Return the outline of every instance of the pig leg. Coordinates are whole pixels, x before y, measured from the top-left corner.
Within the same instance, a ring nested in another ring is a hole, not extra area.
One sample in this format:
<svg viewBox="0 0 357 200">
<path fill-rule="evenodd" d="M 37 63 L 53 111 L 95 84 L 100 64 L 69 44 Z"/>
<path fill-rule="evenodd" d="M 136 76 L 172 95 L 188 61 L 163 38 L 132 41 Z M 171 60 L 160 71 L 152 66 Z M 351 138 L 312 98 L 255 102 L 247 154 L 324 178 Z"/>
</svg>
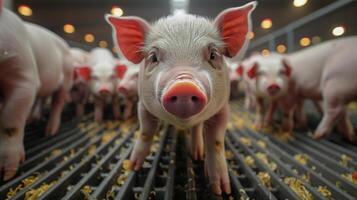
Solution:
<svg viewBox="0 0 357 200">
<path fill-rule="evenodd" d="M 274 101 L 270 101 L 269 104 L 268 110 L 264 120 L 266 125 L 272 125 L 273 121 L 273 116 L 275 112 L 276 108 L 276 102 Z"/>
<path fill-rule="evenodd" d="M 119 98 L 118 96 L 114 96 L 113 99 L 112 106 L 112 110 L 114 117 L 115 120 L 119 120 L 120 116 L 120 103 Z"/>
<path fill-rule="evenodd" d="M 15 175 L 18 168 L 19 163 L 23 161 L 25 157 L 23 142 L 24 130 L 25 123 L 28 116 L 30 114 L 31 108 L 35 100 L 35 93 L 36 89 L 32 87 L 36 84 L 30 82 L 24 87 L 10 86 L 6 88 L 7 92 L 4 93 L 4 103 L 2 109 L 0 113 L 0 175 L 2 172 L 4 181 L 11 179 Z"/>
<path fill-rule="evenodd" d="M 287 103 L 286 101 L 282 106 L 283 108 L 282 131 L 291 133 L 293 129 L 294 124 L 294 120 L 293 120 L 295 108 L 296 107 L 295 103 L 291 103 L 293 102 L 290 98 Z"/>
<path fill-rule="evenodd" d="M 209 180 L 212 190 L 216 194 L 221 195 L 222 191 L 228 194 L 231 192 L 230 184 L 225 156 L 224 140 L 225 136 L 226 126 L 229 116 L 229 107 L 227 103 L 218 113 L 209 119 L 205 123 L 204 132 L 204 140 L 206 145 L 205 152 L 205 170 L 208 175 Z"/>
<path fill-rule="evenodd" d="M 98 98 L 96 98 L 95 101 L 95 121 L 98 123 L 102 122 L 103 118 L 103 100 L 102 100 Z"/>
<path fill-rule="evenodd" d="M 126 98 L 125 101 L 124 116 L 124 120 L 128 120 L 132 115 L 132 113 L 133 107 L 134 105 L 132 100 L 128 98 Z"/>
<path fill-rule="evenodd" d="M 76 116 L 78 119 L 82 119 L 81 118 L 84 114 L 84 107 L 85 107 L 84 103 L 79 102 L 79 103 L 76 104 Z"/>
<path fill-rule="evenodd" d="M 190 149 L 193 160 L 203 160 L 204 158 L 204 152 L 203 133 L 203 123 L 200 123 L 192 128 L 191 130 L 190 137 Z"/>
<path fill-rule="evenodd" d="M 264 103 L 262 98 L 256 98 L 256 110 L 255 123 L 254 125 L 257 130 L 258 130 L 262 129 L 264 124 L 263 120 L 264 116 Z"/>
<path fill-rule="evenodd" d="M 150 152 L 150 146 L 151 146 L 154 134 L 157 132 L 158 123 L 158 119 L 148 112 L 144 106 L 140 101 L 138 104 L 138 111 L 140 127 L 140 133 L 137 139 L 130 157 L 130 160 L 135 171 L 138 171 L 141 167 L 146 157 Z"/>
<path fill-rule="evenodd" d="M 307 122 L 306 119 L 306 115 L 304 111 L 304 100 L 298 100 L 297 103 L 296 107 L 295 112 L 297 123 L 297 127 L 303 128 L 306 127 Z"/>
<path fill-rule="evenodd" d="M 319 124 L 316 130 L 314 135 L 314 139 L 320 139 L 328 135 L 331 131 L 337 120 L 341 115 L 342 114 L 344 109 L 342 105 L 338 103 L 329 101 L 330 100 L 326 99 L 326 103 L 325 107 L 324 114 L 322 121 Z"/>
<path fill-rule="evenodd" d="M 60 88 L 60 89 L 55 92 L 52 96 L 51 103 L 51 111 L 48 124 L 47 123 L 46 132 L 46 136 L 54 135 L 58 130 L 61 122 L 61 115 L 66 102 L 66 94 L 67 94 L 63 87 Z"/>
<path fill-rule="evenodd" d="M 348 140 L 352 142 L 355 142 L 356 140 L 356 136 L 354 131 L 353 126 L 347 114 L 346 107 L 345 107 L 340 115 L 340 118 L 338 119 L 337 126 L 339 132 L 343 133 Z"/>
</svg>

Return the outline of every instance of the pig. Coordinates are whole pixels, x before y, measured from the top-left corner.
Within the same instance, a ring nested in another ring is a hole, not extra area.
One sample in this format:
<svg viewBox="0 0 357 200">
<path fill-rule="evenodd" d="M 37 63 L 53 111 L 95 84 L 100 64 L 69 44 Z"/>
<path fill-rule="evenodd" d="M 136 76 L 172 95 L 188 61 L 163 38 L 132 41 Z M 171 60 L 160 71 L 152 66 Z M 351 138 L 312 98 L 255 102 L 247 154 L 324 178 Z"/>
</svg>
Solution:
<svg viewBox="0 0 357 200">
<path fill-rule="evenodd" d="M 120 94 L 124 97 L 124 104 L 125 102 L 123 117 L 124 120 L 128 120 L 129 118 L 133 116 L 133 110 L 134 110 L 138 100 L 138 79 L 140 67 L 139 65 L 136 65 L 128 61 L 122 60 L 121 63 L 123 67 L 125 70 L 121 80 L 120 80 L 118 86 L 117 84 L 117 89 Z"/>
<path fill-rule="evenodd" d="M 4 181 L 8 180 L 15 175 L 19 165 L 25 158 L 25 155 L 23 143 L 24 129 L 27 118 L 35 101 L 36 94 L 40 86 L 39 78 L 36 63 L 26 29 L 22 20 L 9 10 L 3 8 L 2 1 L 0 1 L 0 98 L 1 102 L 0 119 L 0 172 Z"/>
<path fill-rule="evenodd" d="M 119 119 L 120 115 L 119 101 L 118 97 L 115 92 L 115 85 L 117 84 L 116 67 L 116 61 L 112 54 L 108 49 L 102 48 L 94 48 L 90 53 L 89 64 L 90 68 L 86 72 L 86 76 L 90 77 L 89 85 L 91 93 L 94 97 L 95 111 L 95 122 L 102 122 L 103 118 L 103 110 L 105 105 L 111 103 L 112 105 L 113 114 L 115 119 Z"/>
<path fill-rule="evenodd" d="M 62 112 L 66 102 L 69 98 L 68 95 L 73 83 L 73 58 L 71 55 L 69 46 L 64 40 L 52 32 L 40 26 L 30 23 L 25 23 L 26 28 L 31 46 L 36 62 L 41 86 L 38 91 L 36 97 L 43 102 L 47 97 L 51 96 L 51 108 L 49 120 L 48 120 L 45 132 L 46 135 L 54 135 L 58 130 L 60 125 Z"/>
<path fill-rule="evenodd" d="M 74 104 L 75 104 L 76 108 L 76 117 L 79 119 L 83 116 L 85 104 L 87 103 L 89 95 L 89 84 L 90 78 L 88 75 L 88 71 L 90 67 L 88 66 L 89 58 L 89 53 L 81 49 L 77 48 L 71 48 L 70 52 L 73 58 L 74 76 L 74 81 L 73 86 L 71 90 L 71 99 Z"/>
<path fill-rule="evenodd" d="M 230 99 L 234 99 L 238 98 L 239 94 L 239 85 L 242 80 L 242 67 L 238 64 L 240 63 L 228 61 L 228 64 L 227 62 L 230 72 L 229 70 L 230 87 L 231 91 L 230 92 Z"/>
<path fill-rule="evenodd" d="M 113 38 L 120 55 L 135 64 L 140 64 L 138 90 L 139 97 L 138 108 L 140 127 L 140 133 L 137 139 L 130 157 L 131 162 L 134 170 L 139 170 L 150 151 L 153 136 L 157 131 L 159 121 L 161 120 L 180 129 L 191 130 L 191 156 L 196 160 L 205 158 L 205 171 L 210 183 L 212 191 L 218 195 L 231 192 L 224 151 L 224 139 L 229 112 L 228 100 L 229 96 L 229 70 L 226 62 L 226 58 L 234 59 L 244 54 L 249 41 L 247 35 L 251 28 L 251 21 L 250 16 L 257 3 L 251 2 L 244 6 L 227 9 L 221 13 L 212 21 L 202 17 L 185 14 L 169 16 L 160 19 L 151 25 L 141 18 L 137 17 L 118 17 L 107 15 L 106 19 L 113 29 Z M 204 149 L 203 143 L 207 146 Z"/>
<path fill-rule="evenodd" d="M 304 99 L 310 99 L 316 101 L 323 100 L 323 117 L 314 134 L 314 139 L 319 139 L 328 136 L 335 124 L 337 128 L 351 142 L 356 141 L 356 136 L 347 113 L 346 107 L 348 103 L 357 100 L 357 82 L 353 75 L 357 74 L 357 66 L 356 68 L 357 59 L 354 55 L 357 43 L 357 37 L 348 37 L 328 41 L 278 58 L 273 62 L 280 63 L 290 68 L 291 77 L 288 78 L 288 83 L 287 88 L 289 92 L 288 95 L 284 95 L 279 99 L 278 104 L 284 110 L 283 127 L 284 131 L 291 131 L 293 127 L 293 112 L 297 105 Z"/>
<path fill-rule="evenodd" d="M 0 91 L 2 103 L 0 114 L 0 171 L 2 172 L 4 180 L 8 180 L 15 175 L 20 162 L 25 159 L 23 140 L 25 123 L 31 112 L 31 108 L 35 102 L 36 98 L 41 99 L 52 94 L 52 107 L 49 121 L 46 128 L 46 135 L 53 134 L 58 130 L 60 122 L 60 117 L 65 101 L 65 94 L 71 86 L 72 81 L 72 68 L 70 64 L 71 60 L 67 44 L 57 36 L 41 27 L 33 24 L 25 23 L 13 13 L 4 8 L 0 4 Z"/>
</svg>

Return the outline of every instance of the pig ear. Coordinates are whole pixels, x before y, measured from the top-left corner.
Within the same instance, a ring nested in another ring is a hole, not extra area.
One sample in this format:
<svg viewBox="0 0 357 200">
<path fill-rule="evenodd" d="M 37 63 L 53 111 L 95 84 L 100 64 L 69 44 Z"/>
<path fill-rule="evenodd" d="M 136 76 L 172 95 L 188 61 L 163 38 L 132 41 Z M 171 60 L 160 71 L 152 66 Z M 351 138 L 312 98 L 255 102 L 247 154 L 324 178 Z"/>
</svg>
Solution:
<svg viewBox="0 0 357 200">
<path fill-rule="evenodd" d="M 75 80 L 81 77 L 83 80 L 88 81 L 90 80 L 91 74 L 91 68 L 88 66 L 77 66 L 79 67 L 75 67 Z"/>
<path fill-rule="evenodd" d="M 290 65 L 286 59 L 283 59 L 282 62 L 285 69 L 284 72 L 286 76 L 290 77 L 291 75 L 292 69 Z"/>
<path fill-rule="evenodd" d="M 149 28 L 149 24 L 144 20 L 140 18 L 136 17 L 117 17 L 110 15 L 106 15 L 105 18 L 111 26 L 113 30 L 113 39 L 116 46 L 119 51 L 120 57 L 124 57 L 128 60 L 136 64 L 140 63 L 144 57 L 142 53 L 142 48 L 144 44 L 145 40 L 145 36 Z"/>
<path fill-rule="evenodd" d="M 236 69 L 236 73 L 240 76 L 242 76 L 244 71 L 243 66 L 242 65 L 238 65 L 238 67 Z"/>
<path fill-rule="evenodd" d="M 121 79 L 123 78 L 125 73 L 127 69 L 127 66 L 122 64 L 118 64 L 115 68 L 116 76 L 117 78 L 121 78 Z"/>
<path fill-rule="evenodd" d="M 248 77 L 251 79 L 255 78 L 257 75 L 258 68 L 258 64 L 256 63 L 255 63 L 254 64 L 247 72 Z"/>
<path fill-rule="evenodd" d="M 239 57 L 240 52 L 244 53 L 248 45 L 249 40 L 248 38 L 248 34 L 251 30 L 251 16 L 250 18 L 251 13 L 256 7 L 257 3 L 255 1 L 247 4 L 241 7 L 231 8 L 224 11 L 219 14 L 215 19 L 215 23 L 220 33 L 222 39 L 225 44 L 226 48 L 225 54 L 227 57 L 234 58 Z"/>
</svg>

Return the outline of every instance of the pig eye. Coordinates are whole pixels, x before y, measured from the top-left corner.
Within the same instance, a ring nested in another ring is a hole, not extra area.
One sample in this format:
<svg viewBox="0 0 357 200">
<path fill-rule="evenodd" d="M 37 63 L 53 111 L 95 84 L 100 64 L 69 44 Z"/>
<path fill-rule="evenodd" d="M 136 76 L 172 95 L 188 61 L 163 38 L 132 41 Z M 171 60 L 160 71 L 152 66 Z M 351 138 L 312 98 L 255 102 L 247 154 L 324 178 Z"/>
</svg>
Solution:
<svg viewBox="0 0 357 200">
<path fill-rule="evenodd" d="M 216 57 L 216 56 L 215 52 L 211 52 L 210 55 L 210 60 L 214 60 Z"/>
<path fill-rule="evenodd" d="M 155 63 L 158 62 L 158 59 L 155 52 L 151 52 L 153 53 L 150 53 L 149 59 L 151 63 Z"/>
</svg>

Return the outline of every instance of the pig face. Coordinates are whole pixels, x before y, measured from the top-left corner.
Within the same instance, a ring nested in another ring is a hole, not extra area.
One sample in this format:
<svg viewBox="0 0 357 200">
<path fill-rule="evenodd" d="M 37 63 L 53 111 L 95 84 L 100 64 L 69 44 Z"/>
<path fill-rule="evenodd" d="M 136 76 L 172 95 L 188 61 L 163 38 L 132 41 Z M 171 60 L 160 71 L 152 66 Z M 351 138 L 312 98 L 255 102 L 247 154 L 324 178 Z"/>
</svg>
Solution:
<svg viewBox="0 0 357 200">
<path fill-rule="evenodd" d="M 283 57 L 284 56 L 278 55 L 273 54 L 268 56 L 254 56 L 251 60 L 251 67 L 247 70 L 248 78 L 255 79 L 256 91 L 259 94 L 273 99 L 279 97 L 287 93 L 289 82 L 288 84 L 291 73 L 291 68 Z"/>
<path fill-rule="evenodd" d="M 132 64 L 127 64 L 128 68 L 125 72 L 117 87 L 118 92 L 127 97 L 132 96 L 136 96 L 138 93 L 138 83 L 139 71 L 140 67 L 138 65 Z"/>
<path fill-rule="evenodd" d="M 95 64 L 95 66 L 91 66 L 90 87 L 93 94 L 98 97 L 105 97 L 113 94 L 114 90 L 114 86 L 116 82 L 116 78 L 114 68 L 114 64 L 109 62 L 102 62 Z"/>
<path fill-rule="evenodd" d="M 237 57 L 248 44 L 247 35 L 250 28 L 250 14 L 256 3 L 251 3 L 242 7 L 229 9 L 221 13 L 213 22 L 205 18 L 189 15 L 176 15 L 161 19 L 150 26 L 145 20 L 135 17 L 122 17 L 106 16 L 107 20 L 112 26 L 114 30 L 113 38 L 119 47 L 120 53 L 130 61 L 134 63 L 141 63 L 139 75 L 139 99 L 152 114 L 166 120 L 170 123 L 180 127 L 191 126 L 207 119 L 216 113 L 228 99 L 229 89 L 229 77 L 225 57 Z"/>
</svg>

